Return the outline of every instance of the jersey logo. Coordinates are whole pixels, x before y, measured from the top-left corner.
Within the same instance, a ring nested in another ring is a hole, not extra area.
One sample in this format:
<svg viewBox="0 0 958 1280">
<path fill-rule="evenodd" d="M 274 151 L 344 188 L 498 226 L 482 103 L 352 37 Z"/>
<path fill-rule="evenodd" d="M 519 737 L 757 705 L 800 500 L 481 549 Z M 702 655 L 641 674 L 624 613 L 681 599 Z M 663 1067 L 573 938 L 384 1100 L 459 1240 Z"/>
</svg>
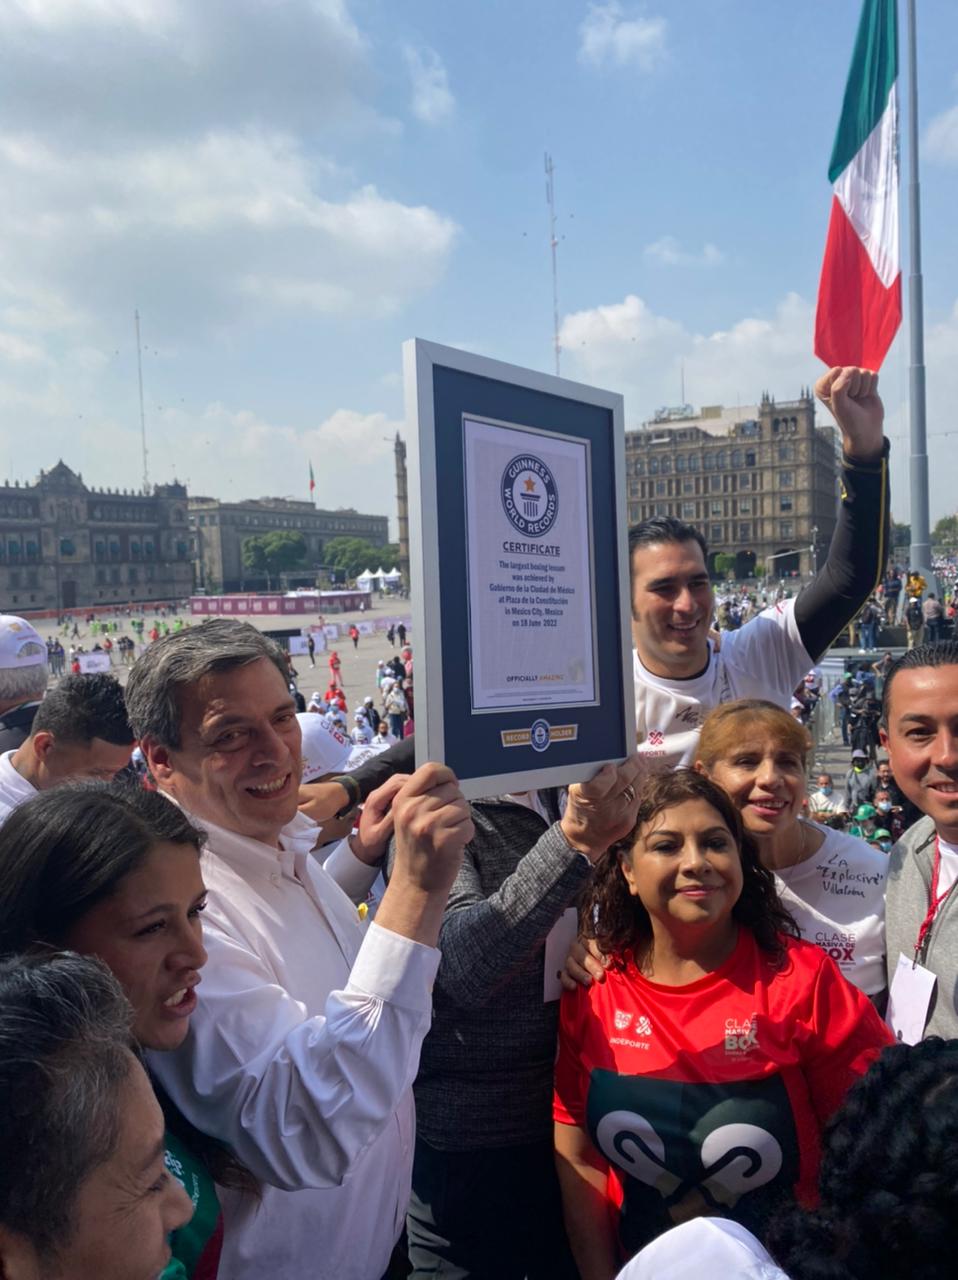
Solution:
<svg viewBox="0 0 958 1280">
<path fill-rule="evenodd" d="M 647 736 L 647 741 L 650 746 L 662 746 L 664 743 L 664 733 L 660 730 L 650 730 Z"/>
<path fill-rule="evenodd" d="M 738 1057 L 743 1056 L 752 1050 L 758 1048 L 757 1023 L 757 1016 L 753 1014 L 749 1021 L 737 1021 L 733 1018 L 726 1019 L 724 1026 L 724 1046 L 727 1055 Z"/>
<path fill-rule="evenodd" d="M 637 1035 L 648 1036 L 652 1035 L 652 1027 L 649 1019 L 646 1015 L 641 1015 L 636 1018 L 635 1027 L 635 1031 Z"/>
<path fill-rule="evenodd" d="M 615 1010 L 614 1015 L 614 1025 L 617 1030 L 624 1030 L 630 1025 L 632 1018 L 631 1013 L 619 1010 Z"/>
</svg>

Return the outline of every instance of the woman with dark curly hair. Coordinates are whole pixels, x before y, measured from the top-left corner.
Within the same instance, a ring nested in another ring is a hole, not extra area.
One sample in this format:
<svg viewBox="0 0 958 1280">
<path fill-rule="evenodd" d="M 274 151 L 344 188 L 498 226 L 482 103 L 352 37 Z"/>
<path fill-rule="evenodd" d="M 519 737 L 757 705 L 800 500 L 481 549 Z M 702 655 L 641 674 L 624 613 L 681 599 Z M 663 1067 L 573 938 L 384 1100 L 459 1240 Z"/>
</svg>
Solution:
<svg viewBox="0 0 958 1280">
<path fill-rule="evenodd" d="M 833 961 L 815 946 L 802 942 L 728 795 L 703 775 L 683 769 L 645 783 L 633 832 L 598 861 L 579 927 L 608 956 L 607 981 L 563 994 L 554 1105 L 557 1157 L 567 1230 L 583 1280 L 612 1280 L 624 1260 L 673 1224 L 702 1214 L 721 1214 L 760 1234 L 773 1209 L 794 1197 L 810 1202 L 818 1173 L 821 1128 L 890 1035 L 866 997 L 843 979 Z"/>
</svg>

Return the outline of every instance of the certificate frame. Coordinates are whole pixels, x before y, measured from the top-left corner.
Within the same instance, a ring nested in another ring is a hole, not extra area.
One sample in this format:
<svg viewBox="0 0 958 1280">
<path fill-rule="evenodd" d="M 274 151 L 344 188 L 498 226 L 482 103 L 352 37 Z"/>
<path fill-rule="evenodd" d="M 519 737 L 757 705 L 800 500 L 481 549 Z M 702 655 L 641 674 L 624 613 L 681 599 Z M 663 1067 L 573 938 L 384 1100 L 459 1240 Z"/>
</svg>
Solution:
<svg viewBox="0 0 958 1280">
<path fill-rule="evenodd" d="M 419 339 L 411 339 L 403 347 L 408 469 L 410 568 L 415 646 L 416 762 L 443 761 L 454 770 L 468 799 L 586 781 L 605 761 L 619 762 L 634 750 L 635 730 L 631 643 L 623 401 L 621 395 Z M 466 485 L 466 422 L 586 444 L 594 697 L 564 701 L 552 695 L 544 707 L 531 696 L 519 706 L 474 708 L 473 633 L 470 618 L 470 571 Z"/>
</svg>

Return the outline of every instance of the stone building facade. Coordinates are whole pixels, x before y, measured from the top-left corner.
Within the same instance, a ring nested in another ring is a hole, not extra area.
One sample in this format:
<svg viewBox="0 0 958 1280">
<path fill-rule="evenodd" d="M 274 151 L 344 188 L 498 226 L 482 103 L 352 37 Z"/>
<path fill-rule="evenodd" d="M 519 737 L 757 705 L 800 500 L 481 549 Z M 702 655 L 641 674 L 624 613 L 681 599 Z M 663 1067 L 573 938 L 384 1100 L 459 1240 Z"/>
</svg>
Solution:
<svg viewBox="0 0 958 1280">
<path fill-rule="evenodd" d="M 709 545 L 709 568 L 717 577 L 716 555 L 733 556 L 735 578 L 753 577 L 757 567 L 771 578 L 810 573 L 823 561 L 836 523 L 838 468 L 837 436 L 833 428 L 816 426 L 812 392 L 804 390 L 797 400 L 777 402 L 765 393 L 759 405 L 725 409 L 720 406 L 704 407 L 696 416 L 688 406 L 660 411 L 639 429 L 626 432 L 627 502 L 630 525 L 656 515 L 671 515 L 698 527 Z"/>
<path fill-rule="evenodd" d="M 388 517 L 362 514 L 352 509 L 330 511 L 318 509 L 310 502 L 278 498 L 225 502 L 209 497 L 191 497 L 188 503 L 196 586 L 211 593 L 266 589 L 267 577 L 246 568 L 243 563 L 243 544 L 249 538 L 275 531 L 302 533 L 307 545 L 306 566 L 321 565 L 324 544 L 335 537 L 353 537 L 365 539 L 376 547 L 388 543 Z"/>
<path fill-rule="evenodd" d="M 49 471 L 41 472 L 33 486 L 6 482 L 0 488 L 0 611 L 16 613 L 137 602 L 185 599 L 193 588 L 186 487 L 178 483 L 154 486 L 151 494 L 88 488 L 81 477 L 61 461 Z"/>
</svg>

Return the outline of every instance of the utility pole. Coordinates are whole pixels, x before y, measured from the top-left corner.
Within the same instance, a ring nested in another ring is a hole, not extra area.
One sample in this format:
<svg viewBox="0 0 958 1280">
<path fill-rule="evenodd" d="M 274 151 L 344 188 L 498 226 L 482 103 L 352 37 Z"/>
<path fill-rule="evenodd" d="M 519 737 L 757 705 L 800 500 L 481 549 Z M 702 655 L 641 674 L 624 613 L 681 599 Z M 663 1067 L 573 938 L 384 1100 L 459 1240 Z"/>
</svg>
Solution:
<svg viewBox="0 0 958 1280">
<path fill-rule="evenodd" d="M 910 567 L 925 571 L 925 576 L 931 581 L 927 442 L 926 437 L 926 393 L 923 322 L 923 283 L 921 258 L 919 157 L 918 146 L 916 17 L 914 0 L 907 0 L 909 91 L 908 123 L 909 127 L 909 181 L 908 188 L 910 263 L 909 288 L 910 352 L 909 383 L 910 421 L 910 488 L 911 524 Z"/>
<path fill-rule="evenodd" d="M 554 169 L 551 154 L 545 153 L 546 197 L 550 215 L 550 238 L 553 298 L 553 314 L 555 370 L 556 375 L 560 375 L 560 353 L 558 288 L 557 265 L 557 252 L 558 242 L 556 231 Z"/>
<path fill-rule="evenodd" d="M 140 328 L 140 319 L 137 309 L 134 314 L 137 349 L 140 418 L 143 471 L 143 495 L 149 495 L 148 461 L 146 437 L 141 349 Z"/>
</svg>

